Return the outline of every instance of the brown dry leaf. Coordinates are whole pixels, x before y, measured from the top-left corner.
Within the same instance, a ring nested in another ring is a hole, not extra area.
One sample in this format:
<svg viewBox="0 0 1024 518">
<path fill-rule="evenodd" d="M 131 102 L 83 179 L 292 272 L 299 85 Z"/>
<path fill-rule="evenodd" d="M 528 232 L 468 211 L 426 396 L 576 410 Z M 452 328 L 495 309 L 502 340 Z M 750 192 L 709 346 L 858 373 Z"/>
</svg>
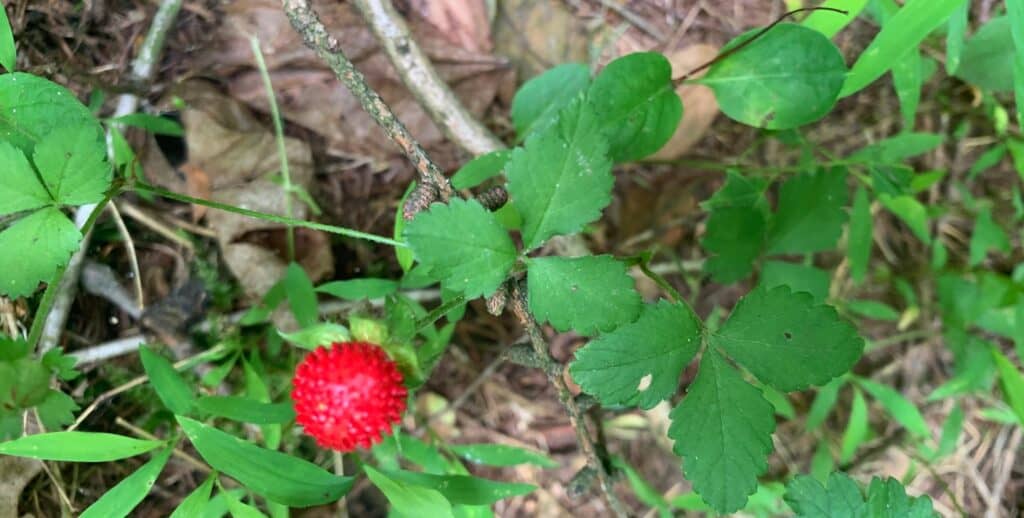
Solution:
<svg viewBox="0 0 1024 518">
<path fill-rule="evenodd" d="M 494 44 L 496 53 L 508 57 L 515 65 L 522 81 L 561 63 L 574 62 L 588 62 L 588 47 L 590 43 L 590 34 L 584 22 L 567 10 L 562 0 L 503 0 L 498 3 L 498 11 L 494 26 Z"/>
<path fill-rule="evenodd" d="M 327 152 L 339 156 L 358 156 L 382 163 L 399 152 L 361 107 L 359 103 L 312 51 L 307 49 L 282 12 L 279 2 L 270 0 L 240 0 L 229 5 L 217 45 L 200 60 L 229 78 L 230 95 L 266 112 L 266 95 L 251 54 L 249 34 L 261 34 L 261 43 L 283 116 L 288 120 L 323 135 L 326 139 Z M 451 158 L 441 166 L 455 167 L 458 163 L 453 148 L 404 86 L 390 62 L 363 21 L 350 5 L 332 1 L 316 1 L 314 6 L 323 22 L 337 37 L 346 54 L 422 145 L 437 156 Z M 464 49 L 450 43 L 438 29 L 418 17 L 408 21 L 414 37 L 434 63 L 440 76 L 446 81 L 470 112 L 479 117 L 500 93 L 515 82 L 512 70 L 505 61 L 487 54 Z"/>
<path fill-rule="evenodd" d="M 196 198 L 209 199 L 211 194 L 211 184 L 209 176 L 202 168 L 190 163 L 186 163 L 181 166 L 180 170 L 185 176 L 186 195 Z M 206 214 L 206 206 L 192 204 L 192 221 L 197 222 Z"/>
<path fill-rule="evenodd" d="M 676 91 L 683 103 L 684 111 L 682 119 L 674 135 L 664 147 L 648 159 L 652 160 L 673 160 L 685 155 L 705 135 L 719 112 L 718 104 L 711 89 L 703 85 L 690 84 L 679 86 Z M 714 58 L 718 51 L 717 47 L 707 44 L 696 44 L 670 53 L 666 55 L 672 65 L 672 77 L 677 78 Z"/>
<path fill-rule="evenodd" d="M 412 0 L 411 6 L 449 42 L 467 50 L 483 53 L 490 52 L 492 46 L 490 36 L 490 24 L 486 6 L 482 0 Z"/>
<path fill-rule="evenodd" d="M 178 93 L 189 106 L 182 114 L 189 156 L 188 162 L 180 168 L 185 174 L 184 185 L 168 185 L 172 189 L 204 188 L 211 199 L 234 206 L 271 214 L 287 215 L 286 198 L 282 187 L 270 178 L 281 169 L 274 135 L 257 120 L 243 104 L 219 93 L 209 83 L 192 81 L 181 85 Z M 257 298 L 266 293 L 283 274 L 287 266 L 284 226 L 219 210 L 208 210 L 207 222 L 214 231 L 225 261 L 249 297 Z M 315 282 L 328 276 L 334 271 L 328 237 L 318 231 L 296 230 L 296 259 Z M 292 183 L 308 189 L 313 176 L 312 156 L 308 144 L 293 138 L 285 138 L 285 149 Z M 303 219 L 308 216 L 308 207 L 294 198 L 291 205 L 293 218 Z"/>
</svg>

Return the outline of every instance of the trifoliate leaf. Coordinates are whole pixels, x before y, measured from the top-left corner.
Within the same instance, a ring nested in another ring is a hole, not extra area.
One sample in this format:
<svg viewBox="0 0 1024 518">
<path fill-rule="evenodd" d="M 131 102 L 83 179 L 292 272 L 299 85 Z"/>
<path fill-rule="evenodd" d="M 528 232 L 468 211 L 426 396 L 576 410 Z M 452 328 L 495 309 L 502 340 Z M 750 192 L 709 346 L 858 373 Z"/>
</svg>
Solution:
<svg viewBox="0 0 1024 518">
<path fill-rule="evenodd" d="M 513 203 L 522 215 L 522 235 L 527 250 L 538 247 L 553 235 L 577 232 L 586 224 L 599 218 L 603 209 L 610 203 L 612 186 L 611 163 L 607 157 L 607 143 L 599 132 L 600 124 L 591 108 L 580 97 L 559 113 L 559 121 L 527 139 L 525 146 L 515 150 L 505 168 L 508 180 L 507 187 Z"/>
<path fill-rule="evenodd" d="M 47 430 L 59 430 L 64 426 L 73 423 L 75 420 L 73 412 L 80 408 L 71 397 L 61 391 L 50 389 L 45 398 L 36 408 L 36 410 L 43 425 Z"/>
<path fill-rule="evenodd" d="M 620 325 L 633 321 L 639 314 L 643 302 L 634 287 L 634 280 L 628 275 L 624 264 L 612 257 L 604 255 L 574 258 L 554 257 L 544 257 L 533 259 L 528 264 L 528 287 L 529 307 L 539 321 L 549 321 L 557 331 L 574 330 L 583 335 L 593 335 L 600 331 L 610 331 Z"/>
<path fill-rule="evenodd" d="M 671 65 L 663 54 L 652 52 L 630 54 L 612 61 L 595 79 L 586 96 L 599 118 L 604 133 L 608 139 L 610 156 L 617 162 L 624 162 L 643 158 L 659 150 L 673 135 L 682 116 L 683 106 L 673 87 L 671 79 Z"/>
<path fill-rule="evenodd" d="M 790 287 L 793 292 L 805 292 L 811 294 L 815 303 L 824 303 L 828 295 L 831 280 L 828 273 L 816 267 L 801 264 L 779 261 L 766 261 L 762 267 L 760 279 L 761 284 L 768 288 L 785 285 Z"/>
<path fill-rule="evenodd" d="M 16 72 L 0 75 L 0 140 L 8 141 L 29 155 L 40 139 L 58 128 L 82 125 L 94 127 L 97 133 L 101 132 L 100 126 L 89 110 L 76 99 L 72 93 L 63 87 L 40 77 L 25 73 Z"/>
<path fill-rule="evenodd" d="M 112 170 L 106 159 L 107 150 L 99 132 L 92 125 L 71 125 L 57 128 L 42 137 L 36 146 L 33 157 L 37 168 L 49 192 L 57 203 L 65 205 L 79 205 L 98 202 L 102 199 L 111 182 Z"/>
<path fill-rule="evenodd" d="M 453 199 L 449 204 L 434 203 L 428 211 L 422 212 L 405 227 L 405 237 L 419 261 L 428 267 L 434 276 L 440 277 L 445 288 L 465 293 L 469 299 L 492 294 L 505 278 L 516 260 L 516 249 L 512 240 L 490 212 L 474 200 Z"/>
<path fill-rule="evenodd" d="M 703 208 L 710 211 L 721 208 L 736 207 L 752 207 L 767 212 L 767 202 L 764 197 L 764 192 L 767 187 L 767 181 L 761 178 L 744 176 L 735 170 L 729 170 L 727 174 L 725 183 L 711 198 L 701 204 Z"/>
<path fill-rule="evenodd" d="M 0 256 L 0 293 L 13 298 L 31 294 L 41 282 L 50 282 L 57 269 L 65 265 L 74 251 L 78 248 L 81 237 L 81 233 L 70 220 L 56 208 L 48 207 L 39 210 L 19 220 L 0 233 L 0 250 L 4 251 Z"/>
<path fill-rule="evenodd" d="M 816 252 L 833 248 L 841 235 L 847 215 L 843 208 L 847 200 L 846 169 L 835 168 L 831 170 L 802 173 L 786 181 L 781 187 L 777 211 L 772 220 L 768 238 L 768 252 L 781 254 Z"/>
<path fill-rule="evenodd" d="M 7 411 L 14 409 L 27 409 L 42 403 L 49 391 L 50 372 L 38 361 L 33 358 L 24 357 L 11 362 L 0 362 L 0 410 Z"/>
<path fill-rule="evenodd" d="M 555 122 L 559 111 L 575 99 L 580 92 L 586 90 L 590 83 L 590 70 L 586 65 L 577 63 L 569 63 L 556 66 L 525 82 L 515 94 L 511 107 L 511 117 L 519 140 L 525 139 L 530 133 L 542 131 Z"/>
<path fill-rule="evenodd" d="M 692 359 L 701 344 L 701 323 L 686 306 L 663 301 L 653 304 L 645 305 L 637 321 L 619 327 L 599 337 L 577 352 L 569 370 L 575 382 L 606 405 L 628 404 L 650 409 L 676 392 L 682 370 Z"/>
<path fill-rule="evenodd" d="M 731 513 L 744 507 L 748 496 L 755 492 L 758 486 L 757 477 L 767 469 L 766 459 L 772 448 L 771 436 L 775 426 L 774 409 L 755 387 L 744 381 L 742 375 L 714 350 L 708 349 L 703 356 L 698 374 L 682 403 L 670 413 L 672 422 L 667 435 L 675 441 L 674 452 L 683 457 L 686 477 L 703 499 L 720 513 Z"/>
<path fill-rule="evenodd" d="M 933 510 L 931 499 L 926 495 L 919 497 L 911 497 L 906 494 L 906 490 L 900 482 L 893 478 L 881 479 L 875 476 L 872 480 L 868 490 L 867 505 L 867 516 L 871 518 L 932 518 L 940 515 Z"/>
<path fill-rule="evenodd" d="M 745 124 L 770 129 L 784 129 L 793 128 L 820 119 L 835 105 L 847 71 L 843 58 L 837 47 L 823 34 L 813 29 L 787 23 L 777 25 L 754 41 L 717 62 L 699 82 L 711 87 L 723 112 L 731 118 Z M 723 51 L 733 48 L 754 36 L 761 29 L 755 29 L 739 36 L 726 45 Z"/>
<path fill-rule="evenodd" d="M 4 215 L 49 205 L 53 201 L 49 194 L 39 181 L 34 171 L 22 151 L 5 141 L 0 141 L 0 170 L 2 174 L 0 182 L 0 215 Z"/>
<path fill-rule="evenodd" d="M 787 486 L 787 492 L 784 498 L 789 505 L 796 513 L 797 518 L 815 518 L 819 517 L 842 518 L 863 518 L 865 510 L 864 498 L 857 484 L 844 473 L 834 472 L 829 475 L 826 487 L 812 476 L 800 475 L 794 478 Z"/>
<path fill-rule="evenodd" d="M 46 352 L 41 359 L 43 366 L 54 372 L 62 380 L 71 380 L 76 378 L 81 374 L 74 368 L 77 362 L 75 357 L 68 355 L 64 355 L 62 348 L 53 348 Z"/>
<path fill-rule="evenodd" d="M 711 345 L 724 351 L 763 382 L 785 392 L 803 389 L 810 385 L 821 385 L 847 371 L 861 355 L 865 343 L 852 325 L 840 319 L 833 307 L 815 304 L 808 293 L 793 293 L 786 285 L 771 289 L 760 287 L 751 292 L 736 305 L 729 318 L 717 333 L 710 338 Z"/>
</svg>

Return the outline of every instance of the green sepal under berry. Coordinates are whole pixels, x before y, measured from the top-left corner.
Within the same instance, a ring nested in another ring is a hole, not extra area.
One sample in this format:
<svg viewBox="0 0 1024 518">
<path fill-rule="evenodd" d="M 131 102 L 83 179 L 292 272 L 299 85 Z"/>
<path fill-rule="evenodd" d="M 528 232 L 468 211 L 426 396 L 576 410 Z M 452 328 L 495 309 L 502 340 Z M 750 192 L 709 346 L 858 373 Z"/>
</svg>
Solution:
<svg viewBox="0 0 1024 518">
<path fill-rule="evenodd" d="M 522 216 L 522 235 L 526 251 L 537 248 L 553 235 L 577 233 L 588 223 L 597 220 L 610 201 L 614 181 L 611 171 L 612 163 L 607 157 L 608 145 L 601 133 L 601 123 L 591 108 L 582 97 L 578 97 L 561 111 L 557 122 L 528 138 L 524 147 L 515 150 L 505 168 L 508 181 L 507 188 L 513 204 Z"/>
<path fill-rule="evenodd" d="M 690 386 L 684 399 L 670 414 L 672 422 L 667 435 L 675 441 L 674 451 L 683 458 L 686 477 L 703 500 L 721 513 L 730 513 L 743 508 L 749 495 L 754 493 L 758 484 L 757 479 L 767 468 L 766 457 L 772 450 L 772 433 L 775 428 L 774 409 L 758 389 L 744 380 L 742 374 L 714 349 L 710 348 L 704 353 L 696 379 Z"/>
<path fill-rule="evenodd" d="M 434 203 L 428 211 L 420 212 L 414 220 L 406 225 L 404 235 L 417 260 L 429 269 L 432 275 L 440 279 L 444 287 L 464 294 L 469 299 L 491 295 L 506 277 L 515 262 L 517 254 L 514 243 L 494 215 L 474 200 L 452 199 L 449 204 Z"/>
<path fill-rule="evenodd" d="M 611 62 L 595 79 L 586 96 L 602 124 L 602 129 L 609 142 L 609 154 L 617 163 L 641 159 L 658 151 L 673 135 L 683 114 L 683 104 L 673 88 L 671 76 L 671 65 L 664 55 L 654 52 L 643 52 L 626 55 Z"/>
<path fill-rule="evenodd" d="M 821 385 L 850 369 L 862 353 L 864 342 L 851 324 L 841 319 L 833 307 L 814 303 L 812 295 L 804 292 L 793 293 L 787 285 L 769 289 L 762 287 L 757 288 L 742 299 L 733 310 L 728 320 L 709 340 L 712 346 L 720 349 L 766 384 L 785 392 L 803 389 L 811 385 Z"/>
<path fill-rule="evenodd" d="M 648 410 L 677 391 L 682 370 L 691 361 L 701 345 L 702 324 L 687 306 L 662 300 L 654 304 L 645 304 L 637 321 L 619 327 L 598 337 L 576 352 L 576 358 L 570 366 L 570 372 L 575 382 L 606 405 L 635 405 Z M 641 383 L 648 385 L 641 390 Z"/>
<path fill-rule="evenodd" d="M 531 259 L 528 264 L 528 286 L 529 308 L 539 322 L 548 321 L 558 331 L 574 330 L 583 335 L 592 335 L 602 331 L 610 331 L 618 326 L 635 320 L 641 310 L 642 300 L 634 288 L 635 283 L 622 262 L 609 255 L 572 258 L 546 257 Z"/>
</svg>

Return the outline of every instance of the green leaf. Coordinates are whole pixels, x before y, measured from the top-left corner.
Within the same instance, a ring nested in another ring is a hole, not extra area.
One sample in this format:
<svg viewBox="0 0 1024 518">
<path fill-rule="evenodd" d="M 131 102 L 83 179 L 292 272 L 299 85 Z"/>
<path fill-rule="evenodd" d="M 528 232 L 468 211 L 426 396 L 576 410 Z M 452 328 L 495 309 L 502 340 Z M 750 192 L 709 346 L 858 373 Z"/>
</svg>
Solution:
<svg viewBox="0 0 1024 518">
<path fill-rule="evenodd" d="M 624 472 L 637 499 L 644 504 L 657 510 L 661 517 L 671 517 L 672 515 L 668 503 L 660 492 L 646 481 L 639 472 L 631 466 L 623 459 L 619 457 L 613 457 L 612 462 L 615 467 Z"/>
<path fill-rule="evenodd" d="M 491 295 L 503 281 L 516 260 L 516 247 L 508 235 L 491 213 L 474 200 L 453 199 L 448 205 L 434 203 L 428 211 L 419 213 L 414 220 L 408 223 L 405 230 L 405 239 L 412 248 L 417 259 L 431 270 L 432 274 L 441 278 L 443 286 L 454 291 L 463 292 L 468 299 Z"/>
<path fill-rule="evenodd" d="M 63 87 L 40 77 L 25 73 L 15 72 L 0 75 L 0 141 L 8 141 L 29 155 L 39 140 L 59 128 L 66 128 L 74 126 L 91 126 L 98 135 L 103 132 L 90 111 L 76 99 L 72 93 Z"/>
<path fill-rule="evenodd" d="M 642 301 L 634 287 L 635 281 L 628 275 L 624 264 L 611 256 L 604 255 L 573 258 L 557 257 L 543 257 L 530 260 L 528 267 L 528 302 L 531 311 L 540 322 L 549 321 L 556 330 L 563 332 L 571 329 L 588 336 L 595 334 L 600 331 L 606 332 L 635 319 L 640 312 Z"/>
<path fill-rule="evenodd" d="M 73 206 L 96 203 L 103 199 L 112 182 L 112 168 L 107 159 L 107 149 L 103 139 L 103 134 L 93 125 L 73 125 L 58 128 L 43 136 L 35 148 L 34 161 L 43 182 L 56 203 Z"/>
<path fill-rule="evenodd" d="M 815 267 L 801 264 L 779 261 L 766 261 L 763 265 L 761 273 L 760 283 L 767 288 L 771 288 L 779 286 L 788 286 L 794 292 L 803 292 L 808 293 L 812 296 L 815 303 L 824 303 L 828 296 L 829 288 L 831 280 L 828 273 Z"/>
<path fill-rule="evenodd" d="M 784 23 L 776 26 L 755 41 L 717 62 L 699 82 L 711 87 L 723 112 L 732 119 L 753 126 L 769 129 L 788 129 L 815 121 L 827 114 L 835 104 L 846 74 L 846 67 L 842 56 L 837 47 L 819 31 L 799 25 Z M 755 35 L 760 29 L 747 32 L 730 41 L 722 51 L 734 48 Z"/>
<path fill-rule="evenodd" d="M 227 501 L 227 507 L 231 514 L 232 518 L 267 518 L 260 510 L 253 506 L 245 503 L 240 500 L 239 497 L 232 493 L 225 493 Z"/>
<path fill-rule="evenodd" d="M 849 370 L 861 355 L 864 343 L 852 325 L 840 319 L 832 307 L 814 304 L 811 295 L 804 293 L 792 293 L 786 286 L 769 289 L 759 287 L 741 299 L 717 334 L 710 336 L 711 345 L 724 351 L 763 382 L 785 392 L 803 389 L 810 385 L 820 385 Z"/>
<path fill-rule="evenodd" d="M 868 419 L 867 404 L 861 391 L 854 386 L 854 396 L 847 426 L 842 437 L 840 460 L 841 464 L 847 464 L 852 460 L 857 448 L 867 440 L 870 429 Z"/>
<path fill-rule="evenodd" d="M 507 188 L 513 203 L 523 217 L 522 234 L 526 250 L 537 248 L 553 235 L 576 233 L 585 225 L 599 218 L 602 211 L 611 201 L 611 191 L 614 181 L 611 171 L 611 163 L 607 156 L 607 144 L 599 131 L 601 122 L 587 103 L 578 97 L 574 102 L 561 111 L 557 123 L 527 139 L 524 147 L 515 150 L 506 166 Z"/>
<path fill-rule="evenodd" d="M 854 481 L 845 474 L 840 472 L 833 472 L 829 476 L 825 487 L 813 477 L 805 475 L 797 475 L 787 486 L 787 492 L 784 498 L 787 503 L 796 513 L 797 518 L 815 518 L 819 517 L 840 518 L 864 518 L 865 505 L 864 498 L 860 489 Z"/>
<path fill-rule="evenodd" d="M 908 132 L 890 137 L 866 146 L 855 152 L 848 157 L 848 161 L 867 162 L 875 162 L 885 164 L 893 164 L 931 151 L 941 145 L 944 139 L 943 135 L 928 133 L 922 133 Z"/>
<path fill-rule="evenodd" d="M 393 237 L 396 241 L 404 241 L 404 236 L 405 228 L 408 223 L 404 217 L 404 209 L 409 197 L 418 186 L 416 182 L 411 182 L 396 207 L 394 216 Z M 403 272 L 408 273 L 412 269 L 414 261 L 414 255 L 411 249 L 407 247 L 395 247 L 393 248 L 396 259 Z"/>
<path fill-rule="evenodd" d="M 382 298 L 398 290 L 398 282 L 389 279 L 367 278 L 361 278 L 330 282 L 316 287 L 316 292 L 325 293 L 344 300 L 357 300 Z"/>
<path fill-rule="evenodd" d="M 0 294 L 15 298 L 32 294 L 40 282 L 51 282 L 58 269 L 66 265 L 72 253 L 78 249 L 82 234 L 73 223 L 55 207 L 46 207 L 18 220 L 0 233 L 0 250 L 5 250 L 0 256 Z"/>
<path fill-rule="evenodd" d="M 902 426 L 915 436 L 919 438 L 931 437 L 930 429 L 917 407 L 897 391 L 889 387 L 864 378 L 855 377 L 856 382 L 886 409 L 889 414 Z"/>
<path fill-rule="evenodd" d="M 447 500 L 452 504 L 463 505 L 490 505 L 502 499 L 527 494 L 535 490 L 535 486 L 528 484 L 500 482 L 467 475 L 440 475 L 398 470 L 386 472 L 387 477 L 393 481 L 422 487 L 438 491 Z"/>
<path fill-rule="evenodd" d="M 464 445 L 451 445 L 451 450 L 460 457 L 472 463 L 490 466 L 505 467 L 526 464 L 530 464 L 546 468 L 554 468 L 559 466 L 560 464 L 543 453 L 513 446 L 497 444 L 468 444 Z"/>
<path fill-rule="evenodd" d="M 969 246 L 969 263 L 972 267 L 977 266 L 983 262 L 990 251 L 995 250 L 1005 254 L 1010 252 L 1012 246 L 1006 233 L 992 218 L 991 209 L 986 207 L 977 215 Z"/>
<path fill-rule="evenodd" d="M 185 135 L 182 126 L 176 121 L 169 118 L 143 113 L 133 113 L 109 119 L 109 123 L 121 124 L 141 128 L 153 134 L 181 137 Z"/>
<path fill-rule="evenodd" d="M 992 346 L 991 351 L 999 375 L 1000 385 L 1002 388 L 1004 397 L 1015 414 L 1020 423 L 1024 424 L 1024 374 L 1004 355 L 996 348 Z"/>
<path fill-rule="evenodd" d="M 237 421 L 258 424 L 276 424 L 290 422 L 296 417 L 291 403 L 265 403 L 250 398 L 235 396 L 202 396 L 196 402 L 196 407 L 201 411 L 212 415 Z"/>
<path fill-rule="evenodd" d="M 189 518 L 199 516 L 209 502 L 214 482 L 216 479 L 216 472 L 207 477 L 205 481 L 185 498 L 179 504 L 175 510 L 170 516 L 170 518 Z"/>
<path fill-rule="evenodd" d="M 955 451 L 963 430 L 964 413 L 959 403 L 955 403 L 943 425 L 938 447 L 929 460 L 934 462 L 946 457 Z"/>
<path fill-rule="evenodd" d="M 410 517 L 425 516 L 441 518 L 449 517 L 453 518 L 451 505 L 445 497 L 438 491 L 396 480 L 368 465 L 364 465 L 363 469 L 370 480 L 385 495 L 392 507 L 392 512 L 399 517 Z"/>
<path fill-rule="evenodd" d="M 6 9 L 0 9 L 0 64 L 5 68 L 7 72 L 14 72 L 16 64 L 16 48 L 13 36 L 13 31 L 6 13 Z"/>
<path fill-rule="evenodd" d="M 559 111 L 575 99 L 579 93 L 584 91 L 590 85 L 590 70 L 585 64 L 567 63 L 552 68 L 524 83 L 516 93 L 513 99 L 511 109 L 511 116 L 519 141 L 523 140 L 532 133 L 542 131 L 555 122 Z"/>
<path fill-rule="evenodd" d="M 869 0 L 827 0 L 819 5 L 819 7 L 838 9 L 849 13 L 845 14 L 821 10 L 812 12 L 803 20 L 802 25 L 820 32 L 829 38 L 833 37 L 847 25 L 852 22 L 867 4 Z"/>
<path fill-rule="evenodd" d="M 1018 125 L 1024 124 L 1024 2 L 1020 0 L 1007 0 L 1006 4 L 1007 10 L 1007 16 L 1011 21 L 1011 32 L 1015 48 L 1013 67 L 1013 85 L 1015 94 Z"/>
<path fill-rule="evenodd" d="M 158 396 L 165 406 L 174 413 L 180 415 L 186 415 L 190 413 L 195 402 L 195 396 L 194 391 L 168 360 L 154 352 L 145 346 L 140 346 L 139 351 L 141 361 L 152 385 Z"/>
<path fill-rule="evenodd" d="M 702 323 L 686 306 L 662 301 L 644 306 L 636 322 L 623 325 L 597 338 L 575 353 L 575 359 L 570 366 L 571 377 L 588 393 L 593 395 L 606 405 L 636 405 L 646 409 L 653 407 L 676 392 L 682 370 L 693 358 L 702 342 Z"/>
<path fill-rule="evenodd" d="M 147 495 L 155 483 L 173 451 L 173 447 L 167 447 L 154 455 L 151 460 L 113 487 L 81 513 L 80 518 L 119 518 L 128 516 L 131 512 Z"/>
<path fill-rule="evenodd" d="M 872 518 L 931 518 L 941 516 L 934 511 L 931 500 L 927 495 L 914 498 L 908 496 L 905 489 L 900 482 L 893 478 L 881 479 L 874 476 L 868 490 L 867 515 Z"/>
<path fill-rule="evenodd" d="M 40 362 L 31 357 L 21 357 L 12 361 L 0 362 L 0 409 L 7 410 L 27 409 L 42 403 L 46 398 L 50 390 L 49 386 L 51 374 Z"/>
<path fill-rule="evenodd" d="M 278 331 L 279 336 L 285 340 L 297 346 L 310 350 L 314 350 L 320 346 L 327 346 L 335 342 L 343 342 L 349 340 L 351 336 L 349 330 L 340 324 L 330 323 L 319 323 L 292 333 L 285 333 Z"/>
<path fill-rule="evenodd" d="M 847 234 L 847 247 L 846 254 L 849 262 L 851 279 L 858 284 L 864 280 L 868 270 L 873 242 L 873 219 L 870 207 L 871 203 L 867 192 L 863 186 L 859 186 L 854 197 Z"/>
<path fill-rule="evenodd" d="M 500 175 L 505 165 L 511 157 L 512 150 L 502 149 L 478 156 L 461 167 L 451 178 L 452 187 L 460 190 L 475 187 L 489 179 Z"/>
<path fill-rule="evenodd" d="M 879 194 L 878 199 L 886 209 L 893 213 L 906 223 L 912 232 L 926 244 L 931 244 L 931 239 L 928 226 L 928 218 L 927 209 L 918 200 L 911 196 L 904 195 L 898 196 L 893 196 L 886 194 Z"/>
<path fill-rule="evenodd" d="M 895 90 L 900 103 L 900 109 L 903 120 L 904 131 L 909 131 L 913 129 L 920 100 L 922 86 L 926 78 L 924 74 L 925 62 L 919 52 L 913 51 L 908 53 L 892 67 L 892 77 Z"/>
<path fill-rule="evenodd" d="M 72 380 L 78 377 L 80 374 L 75 368 L 77 361 L 73 356 L 64 354 L 63 349 L 56 347 L 46 352 L 41 359 L 42 365 L 56 374 L 62 380 Z"/>
<path fill-rule="evenodd" d="M 41 207 L 48 205 L 53 201 L 50 195 L 39 181 L 35 172 L 22 151 L 5 141 L 0 141 L 0 167 L 3 171 L 3 180 L 0 184 L 0 215 L 4 215 Z"/>
<path fill-rule="evenodd" d="M 771 436 L 775 426 L 774 410 L 757 389 L 742 379 L 742 375 L 714 350 L 707 350 L 703 356 L 698 374 L 682 402 L 670 414 L 672 422 L 667 435 L 675 441 L 674 452 L 683 457 L 686 477 L 704 500 L 720 513 L 730 513 L 743 508 L 749 496 L 757 489 L 757 477 L 767 469 L 766 457 L 772 450 Z"/>
<path fill-rule="evenodd" d="M 834 407 L 838 399 L 839 390 L 846 384 L 846 380 L 843 376 L 834 379 L 820 388 L 808 413 L 805 424 L 808 431 L 812 431 L 821 425 L 827 418 L 829 414 Z"/>
<path fill-rule="evenodd" d="M 242 362 L 245 384 L 245 394 L 251 399 L 263 403 L 271 403 L 270 393 L 265 380 L 266 376 L 262 365 L 259 361 L 260 356 L 254 352 L 251 356 L 253 362 L 248 361 L 243 357 Z M 260 427 L 263 438 L 263 442 L 270 450 L 276 450 L 280 445 L 282 433 L 282 428 L 280 424 L 267 424 Z M 295 413 L 289 408 L 290 413 Z"/>
<path fill-rule="evenodd" d="M 848 310 L 861 316 L 872 319 L 890 321 L 896 321 L 900 318 L 900 313 L 890 306 L 881 302 L 870 300 L 848 300 L 845 305 Z"/>
<path fill-rule="evenodd" d="M 276 502 L 294 507 L 308 507 L 336 501 L 350 489 L 354 478 L 336 476 L 307 461 L 275 451 L 265 449 L 189 418 L 177 416 L 177 420 L 203 459 L 215 469 L 236 479 L 247 488 Z"/>
<path fill-rule="evenodd" d="M 284 278 L 284 287 L 291 311 L 301 327 L 308 327 L 314 324 L 318 317 L 317 297 L 312 283 L 305 271 L 299 264 L 293 262 L 288 265 Z"/>
<path fill-rule="evenodd" d="M 753 262 L 762 252 L 766 239 L 767 222 L 762 211 L 752 207 L 739 206 L 716 209 L 712 211 L 706 225 L 705 234 L 701 241 L 701 245 L 711 256 L 705 261 L 705 269 L 715 282 L 726 284 L 740 280 L 748 276 L 753 270 Z"/>
<path fill-rule="evenodd" d="M 58 430 L 65 426 L 75 422 L 74 412 L 80 408 L 70 396 L 58 390 L 50 389 L 44 400 L 36 406 L 36 410 L 45 429 L 52 430 Z"/>
<path fill-rule="evenodd" d="M 1007 92 L 1013 90 L 1013 73 L 1016 51 L 1013 39 L 1011 19 L 1007 16 L 1001 16 L 990 19 L 967 41 L 963 51 L 961 63 L 955 74 L 960 78 L 983 89 L 995 92 Z"/>
<path fill-rule="evenodd" d="M 840 237 L 847 215 L 843 208 L 847 201 L 846 170 L 841 168 L 802 173 L 786 181 L 781 187 L 777 211 L 772 219 L 768 235 L 768 252 L 782 254 L 815 252 L 832 249 Z"/>
<path fill-rule="evenodd" d="M 587 94 L 587 98 L 598 117 L 602 130 L 608 139 L 610 156 L 617 162 L 631 161 L 643 158 L 658 151 L 674 134 L 683 113 L 683 106 L 673 87 L 671 76 L 671 65 L 661 53 L 643 52 L 626 55 L 609 63 L 595 79 Z"/>
<path fill-rule="evenodd" d="M 69 432 L 53 432 L 26 436 L 10 441 L 0 443 L 0 454 L 47 460 L 73 462 L 106 462 L 135 456 L 165 445 L 165 441 L 141 440 L 115 434 L 71 431 Z"/>
<path fill-rule="evenodd" d="M 881 31 L 861 54 L 851 69 L 842 88 L 840 96 L 845 97 L 862 89 L 880 77 L 908 53 L 917 48 L 927 35 L 942 24 L 966 0 L 909 0 L 894 16 L 886 21 Z"/>
<path fill-rule="evenodd" d="M 946 57 L 945 70 L 948 75 L 952 76 L 957 71 L 962 60 L 962 55 L 965 42 L 965 34 L 968 24 L 968 19 L 970 7 L 970 2 L 963 2 L 958 8 L 953 11 L 948 21 L 946 40 Z"/>
</svg>

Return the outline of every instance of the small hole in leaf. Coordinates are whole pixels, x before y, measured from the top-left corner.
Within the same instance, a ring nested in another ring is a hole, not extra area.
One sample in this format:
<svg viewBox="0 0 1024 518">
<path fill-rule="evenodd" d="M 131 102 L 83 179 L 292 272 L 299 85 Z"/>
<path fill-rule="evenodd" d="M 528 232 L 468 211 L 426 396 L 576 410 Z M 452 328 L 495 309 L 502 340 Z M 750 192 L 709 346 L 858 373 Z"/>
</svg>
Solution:
<svg viewBox="0 0 1024 518">
<path fill-rule="evenodd" d="M 786 331 L 785 333 L 784 331 L 784 336 L 787 340 L 791 340 L 792 339 L 792 335 L 790 332 Z"/>
<path fill-rule="evenodd" d="M 651 385 L 653 377 L 652 374 L 649 373 L 643 376 L 638 384 L 637 389 L 638 392 L 642 392 L 647 390 Z"/>
</svg>

